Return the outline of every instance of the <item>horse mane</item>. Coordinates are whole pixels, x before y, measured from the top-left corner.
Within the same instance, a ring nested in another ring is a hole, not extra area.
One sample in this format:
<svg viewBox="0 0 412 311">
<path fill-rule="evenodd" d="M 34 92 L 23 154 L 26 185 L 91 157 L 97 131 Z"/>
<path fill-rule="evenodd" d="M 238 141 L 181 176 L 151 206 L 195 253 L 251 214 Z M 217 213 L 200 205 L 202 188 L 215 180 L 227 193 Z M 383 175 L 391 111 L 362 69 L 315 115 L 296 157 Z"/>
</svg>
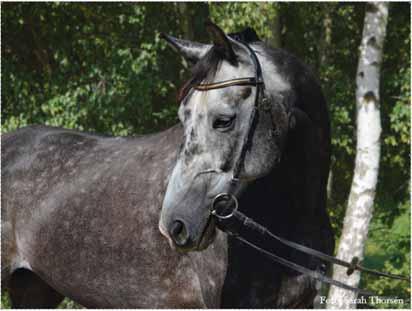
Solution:
<svg viewBox="0 0 412 311">
<path fill-rule="evenodd" d="M 213 79 L 218 69 L 219 65 L 224 58 L 224 56 L 218 47 L 217 48 L 214 44 L 211 49 L 207 52 L 205 56 L 199 60 L 191 70 L 191 78 L 187 81 L 183 85 L 178 92 L 177 101 L 180 102 L 184 99 L 192 88 L 200 83 L 200 82 L 205 81 L 206 83 Z M 248 43 L 256 42 L 260 40 L 254 29 L 248 27 L 243 30 L 239 32 L 234 33 L 230 33 L 228 36 L 236 40 Z"/>
</svg>

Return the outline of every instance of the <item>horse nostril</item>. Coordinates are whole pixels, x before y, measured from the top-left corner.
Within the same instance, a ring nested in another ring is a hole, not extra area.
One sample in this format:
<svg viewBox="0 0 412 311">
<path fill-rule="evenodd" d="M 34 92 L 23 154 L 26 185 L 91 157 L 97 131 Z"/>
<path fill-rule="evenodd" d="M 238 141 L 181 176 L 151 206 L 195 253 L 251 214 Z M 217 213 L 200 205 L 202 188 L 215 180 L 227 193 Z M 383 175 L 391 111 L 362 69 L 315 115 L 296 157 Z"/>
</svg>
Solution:
<svg viewBox="0 0 412 311">
<path fill-rule="evenodd" d="M 170 232 L 173 239 L 177 246 L 185 246 L 189 241 L 189 235 L 187 230 L 186 227 L 183 222 L 179 220 L 175 220 L 172 224 Z"/>
</svg>

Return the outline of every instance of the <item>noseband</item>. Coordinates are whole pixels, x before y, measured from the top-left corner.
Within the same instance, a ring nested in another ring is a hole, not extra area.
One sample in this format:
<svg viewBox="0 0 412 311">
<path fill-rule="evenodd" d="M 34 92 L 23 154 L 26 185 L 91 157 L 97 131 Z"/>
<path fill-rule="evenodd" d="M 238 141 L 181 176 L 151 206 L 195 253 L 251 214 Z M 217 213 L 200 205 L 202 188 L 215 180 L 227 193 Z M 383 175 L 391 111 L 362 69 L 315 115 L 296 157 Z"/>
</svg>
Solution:
<svg viewBox="0 0 412 311">
<path fill-rule="evenodd" d="M 211 207 L 211 215 L 217 219 L 217 224 L 219 228 L 249 246 L 268 256 L 270 259 L 291 269 L 301 273 L 321 282 L 326 283 L 352 291 L 356 293 L 370 296 L 375 295 L 368 291 L 354 287 L 325 276 L 325 271 L 313 270 L 297 264 L 266 250 L 261 248 L 238 234 L 239 230 L 233 230 L 238 227 L 246 228 L 258 233 L 262 236 L 267 236 L 275 241 L 287 246 L 300 252 L 319 259 L 330 264 L 335 264 L 347 268 L 347 275 L 349 276 L 356 270 L 383 277 L 409 281 L 407 277 L 377 271 L 363 267 L 359 264 L 359 260 L 356 256 L 349 262 L 344 261 L 319 251 L 275 235 L 266 228 L 238 211 L 238 200 L 235 195 L 235 190 L 240 178 L 240 172 L 244 168 L 244 164 L 246 153 L 250 147 L 253 135 L 255 130 L 259 112 L 259 107 L 266 107 L 269 101 L 265 91 L 265 85 L 263 80 L 261 66 L 255 53 L 247 43 L 237 40 L 248 51 L 255 68 L 255 76 L 229 80 L 205 84 L 200 84 L 194 87 L 197 91 L 206 91 L 234 86 L 239 86 L 248 85 L 256 87 L 254 103 L 249 120 L 246 134 L 244 137 L 241 152 L 233 167 L 233 172 L 228 191 L 217 195 L 213 200 Z M 219 173 L 222 171 L 216 170 L 209 170 L 201 173 Z"/>
</svg>

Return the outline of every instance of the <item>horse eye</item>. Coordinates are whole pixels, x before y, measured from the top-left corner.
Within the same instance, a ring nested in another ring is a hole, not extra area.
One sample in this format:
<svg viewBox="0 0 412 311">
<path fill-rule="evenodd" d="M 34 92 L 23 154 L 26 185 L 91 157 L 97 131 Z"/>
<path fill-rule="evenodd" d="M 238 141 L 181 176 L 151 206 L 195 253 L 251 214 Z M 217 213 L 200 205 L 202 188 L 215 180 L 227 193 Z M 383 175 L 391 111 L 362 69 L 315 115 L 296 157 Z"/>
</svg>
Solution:
<svg viewBox="0 0 412 311">
<path fill-rule="evenodd" d="M 229 130 L 233 124 L 235 119 L 235 116 L 221 116 L 217 118 L 216 118 L 213 123 L 213 128 L 219 130 Z"/>
</svg>

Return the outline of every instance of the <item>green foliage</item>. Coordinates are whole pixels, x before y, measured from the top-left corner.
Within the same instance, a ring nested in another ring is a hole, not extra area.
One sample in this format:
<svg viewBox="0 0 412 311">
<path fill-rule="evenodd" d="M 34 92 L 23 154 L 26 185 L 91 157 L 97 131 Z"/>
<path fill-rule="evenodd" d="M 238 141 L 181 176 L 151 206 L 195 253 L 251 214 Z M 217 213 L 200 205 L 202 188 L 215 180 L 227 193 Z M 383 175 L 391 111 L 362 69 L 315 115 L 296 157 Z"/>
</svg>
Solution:
<svg viewBox="0 0 412 311">
<path fill-rule="evenodd" d="M 279 12 L 279 4 L 272 2 L 234 2 L 220 3 L 211 3 L 210 8 L 210 14 L 212 19 L 227 32 L 233 32 L 240 31 L 247 27 L 253 27 L 262 40 L 268 40 L 272 35 L 273 30 L 267 25 L 270 25 L 272 20 L 278 16 Z"/>
<path fill-rule="evenodd" d="M 33 122 L 56 126 L 121 135 L 150 132 L 176 121 L 174 101 L 170 93 L 176 88 L 172 81 L 176 78 L 177 58 L 159 37 L 161 31 L 169 30 L 168 25 L 176 27 L 178 13 L 171 11 L 167 18 L 159 21 L 157 27 L 149 27 L 160 4 L 106 4 L 102 5 L 90 4 L 48 3 L 39 4 L 17 3 L 4 5 L 2 12 L 3 41 L 2 52 L 7 61 L 2 62 L 2 117 L 2 129 L 6 132 Z"/>
<path fill-rule="evenodd" d="M 65 298 L 60 304 L 58 307 L 60 309 L 79 309 L 84 308 L 84 307 L 73 301 L 67 298 Z M 7 291 L 4 291 L 1 296 L 1 302 L 0 309 L 11 309 L 11 302 L 8 294 Z"/>
<path fill-rule="evenodd" d="M 339 238 L 353 173 L 356 139 L 355 80 L 364 14 L 364 3 L 272 3 L 238 2 L 222 3 L 215 2 L 207 4 L 183 3 L 3 3 L 1 7 L 2 23 L 1 129 L 4 133 L 29 124 L 37 123 L 117 135 L 131 135 L 159 131 L 177 122 L 175 93 L 186 77 L 185 64 L 158 36 L 163 32 L 207 42 L 201 18 L 208 15 L 228 32 L 238 31 L 247 26 L 253 27 L 262 39 L 273 45 L 279 44 L 309 64 L 319 78 L 329 104 L 333 145 L 332 164 L 333 178 L 329 209 L 333 227 Z M 374 216 L 365 256 L 365 265 L 395 273 L 410 274 L 410 213 L 409 194 L 410 182 L 410 11 L 408 3 L 391 3 L 381 74 L 381 104 L 382 132 L 381 161 Z M 408 296 L 410 285 L 391 280 L 375 279 L 362 275 L 362 285 L 383 295 Z M 66 299 L 60 307 L 79 307 Z M 6 296 L 2 295 L 2 308 L 10 306 Z M 377 305 L 369 307 L 381 308 L 390 306 Z"/>
<path fill-rule="evenodd" d="M 378 217 L 372 222 L 366 249 L 365 265 L 374 269 L 406 276 L 410 275 L 411 267 L 410 256 L 411 220 L 410 201 L 408 200 L 397 207 L 400 213 L 389 227 L 386 224 L 387 220 L 382 217 Z M 401 308 L 410 309 L 411 305 L 410 303 L 411 287 L 404 281 L 373 277 L 369 275 L 362 275 L 361 286 L 364 286 L 378 295 L 401 298 L 405 301 L 405 305 L 397 304 L 388 304 L 384 303 L 380 304 L 363 306 L 370 308 Z"/>
<path fill-rule="evenodd" d="M 9 309 L 11 308 L 11 304 L 8 293 L 6 291 L 2 291 L 1 298 L 1 302 L 0 309 Z"/>
<path fill-rule="evenodd" d="M 84 308 L 84 307 L 73 301 L 67 298 L 65 298 L 59 306 L 58 308 L 61 309 L 80 309 Z"/>
</svg>

